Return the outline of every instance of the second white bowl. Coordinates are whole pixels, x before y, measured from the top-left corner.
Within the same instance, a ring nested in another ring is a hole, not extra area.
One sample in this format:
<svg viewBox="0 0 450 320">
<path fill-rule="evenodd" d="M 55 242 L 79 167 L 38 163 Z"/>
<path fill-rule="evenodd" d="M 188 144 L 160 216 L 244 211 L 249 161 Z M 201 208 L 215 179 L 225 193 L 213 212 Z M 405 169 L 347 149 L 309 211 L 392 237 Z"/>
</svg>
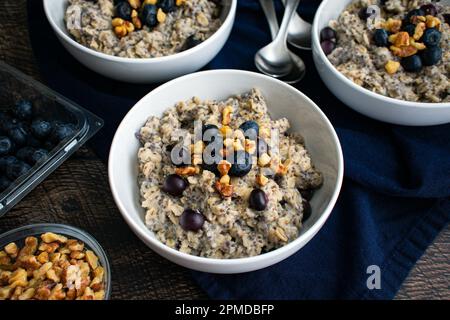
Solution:
<svg viewBox="0 0 450 320">
<path fill-rule="evenodd" d="M 192 74 L 176 79 L 161 86 L 151 92 L 135 105 L 122 121 L 115 135 L 110 151 L 108 172 L 112 194 L 125 220 L 140 239 L 156 252 L 169 260 L 188 268 L 206 272 L 219 273 L 237 273 L 251 271 L 267 267 L 289 257 L 309 242 L 325 223 L 337 199 L 341 187 L 343 175 L 343 158 L 340 144 L 332 125 L 320 109 L 308 98 L 296 89 L 278 80 L 256 73 L 234 70 L 215 70 Z M 306 141 L 306 145 L 317 168 L 324 175 L 324 184 L 315 194 L 311 202 L 312 214 L 305 224 L 298 238 L 290 243 L 278 249 L 258 256 L 238 259 L 214 259 L 195 256 L 180 252 L 161 243 L 144 224 L 144 210 L 140 207 L 139 190 L 137 180 L 138 172 L 137 155 L 140 145 L 135 135 L 150 115 L 161 116 L 163 112 L 179 101 L 197 96 L 202 99 L 225 99 L 232 95 L 243 93 L 255 87 L 259 88 L 266 99 L 269 111 L 273 119 L 284 117 L 288 118 L 291 124 L 291 131 L 301 133 Z"/>
<path fill-rule="evenodd" d="M 209 38 L 202 43 L 191 49 L 172 55 L 163 57 L 143 59 L 125 58 L 108 55 L 88 48 L 78 43 L 69 35 L 65 25 L 64 18 L 66 9 L 68 4 L 68 0 L 44 0 L 43 4 L 46 15 L 49 22 L 56 35 L 62 44 L 68 51 L 72 55 L 85 66 L 98 73 L 116 80 L 134 83 L 143 83 L 162 82 L 186 74 L 197 71 L 204 66 L 214 58 L 222 48 L 230 35 L 234 22 L 237 4 L 237 0 L 222 0 L 223 8 L 221 18 L 223 22 L 220 28 Z"/>
</svg>

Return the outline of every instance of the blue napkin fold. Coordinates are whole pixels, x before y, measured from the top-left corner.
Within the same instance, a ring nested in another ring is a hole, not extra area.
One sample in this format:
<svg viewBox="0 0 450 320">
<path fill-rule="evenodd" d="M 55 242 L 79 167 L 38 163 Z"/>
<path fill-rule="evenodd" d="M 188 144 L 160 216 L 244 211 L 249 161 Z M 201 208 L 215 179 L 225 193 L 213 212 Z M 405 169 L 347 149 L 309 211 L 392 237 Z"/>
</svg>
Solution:
<svg viewBox="0 0 450 320">
<path fill-rule="evenodd" d="M 319 233 L 301 251 L 277 265 L 259 271 L 236 275 L 216 275 L 193 271 L 192 276 L 211 298 L 222 299 L 391 299 L 416 261 L 439 232 L 450 220 L 450 124 L 426 127 L 407 127 L 381 123 L 358 114 L 341 103 L 327 90 L 315 70 L 310 51 L 297 51 L 307 64 L 307 77 L 296 87 L 314 100 L 328 116 L 335 127 L 343 147 L 345 162 L 345 179 L 339 200 L 329 219 Z M 70 56 L 58 42 L 46 20 L 40 1 L 30 0 L 28 4 L 30 34 L 37 62 L 49 86 L 94 112 L 105 120 L 105 128 L 91 141 L 91 145 L 102 159 L 106 160 L 113 135 L 122 118 L 138 99 L 155 87 L 155 85 L 132 85 L 109 80 L 86 69 Z M 256 51 L 270 41 L 268 26 L 257 1 L 239 0 L 237 18 L 231 37 L 221 52 L 205 69 L 232 68 L 255 71 L 253 56 Z M 368 289 L 366 282 L 368 277 L 367 268 L 373 265 L 380 267 L 381 289 Z M 320 1 L 303 0 L 300 9 L 303 16 L 310 22 Z M 281 7 L 278 2 L 277 8 L 280 15 Z"/>
</svg>

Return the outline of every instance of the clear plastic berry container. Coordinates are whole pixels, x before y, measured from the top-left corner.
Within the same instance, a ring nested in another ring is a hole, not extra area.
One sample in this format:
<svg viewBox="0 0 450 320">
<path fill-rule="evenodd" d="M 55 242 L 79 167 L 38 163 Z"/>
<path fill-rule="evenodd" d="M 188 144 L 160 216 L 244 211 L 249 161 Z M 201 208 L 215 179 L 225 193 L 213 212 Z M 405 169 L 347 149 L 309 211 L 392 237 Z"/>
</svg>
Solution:
<svg viewBox="0 0 450 320">
<path fill-rule="evenodd" d="M 48 149 L 48 156 L 43 160 L 34 165 L 28 172 L 12 182 L 5 190 L 0 193 L 0 218 L 58 167 L 71 155 L 100 129 L 103 125 L 103 120 L 57 93 L 17 70 L 0 61 L 0 111 L 7 111 L 15 106 L 17 102 L 23 100 L 30 101 L 33 105 L 35 116 L 53 122 L 70 123 L 74 129 L 72 134 Z"/>
<path fill-rule="evenodd" d="M 105 252 L 101 246 L 96 240 L 95 238 L 86 232 L 77 228 L 71 226 L 60 224 L 33 224 L 14 229 L 0 235 L 0 251 L 9 243 L 14 242 L 20 247 L 23 246 L 25 238 L 31 236 L 38 237 L 46 232 L 50 232 L 65 236 L 69 238 L 79 240 L 85 244 L 85 248 L 93 251 L 99 259 L 99 265 L 104 268 L 104 280 L 105 300 L 109 300 L 111 293 L 111 272 L 109 262 Z"/>
</svg>

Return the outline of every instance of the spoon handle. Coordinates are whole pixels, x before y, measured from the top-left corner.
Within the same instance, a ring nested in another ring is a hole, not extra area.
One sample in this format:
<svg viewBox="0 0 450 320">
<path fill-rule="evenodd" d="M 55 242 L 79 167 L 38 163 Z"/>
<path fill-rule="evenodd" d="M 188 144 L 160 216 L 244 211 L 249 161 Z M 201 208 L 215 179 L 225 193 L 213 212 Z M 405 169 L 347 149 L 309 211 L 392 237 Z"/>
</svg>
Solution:
<svg viewBox="0 0 450 320">
<path fill-rule="evenodd" d="M 273 0 L 260 0 L 260 4 L 263 10 L 269 25 L 270 30 L 272 39 L 273 40 L 275 39 L 279 31 L 279 27 L 276 14 L 274 5 Z"/>
<path fill-rule="evenodd" d="M 274 41 L 276 44 L 281 45 L 285 46 L 288 32 L 288 30 L 291 19 L 297 8 L 300 0 L 290 0 L 286 2 L 285 10 L 280 28 L 279 32 L 276 37 Z"/>
</svg>

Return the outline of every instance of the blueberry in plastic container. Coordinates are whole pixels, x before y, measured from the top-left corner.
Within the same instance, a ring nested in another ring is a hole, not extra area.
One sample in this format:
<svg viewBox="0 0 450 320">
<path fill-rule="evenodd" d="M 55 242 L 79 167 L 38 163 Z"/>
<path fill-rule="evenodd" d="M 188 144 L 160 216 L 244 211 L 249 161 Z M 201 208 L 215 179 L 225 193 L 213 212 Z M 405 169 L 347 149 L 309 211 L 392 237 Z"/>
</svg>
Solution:
<svg viewBox="0 0 450 320">
<path fill-rule="evenodd" d="M 46 159 L 47 159 L 48 155 L 48 151 L 46 149 L 42 149 L 36 149 L 32 155 L 31 160 L 33 164 L 38 163 Z"/>
<path fill-rule="evenodd" d="M 27 100 L 20 100 L 16 105 L 12 112 L 13 112 L 14 116 L 21 120 L 30 120 L 33 116 L 33 106 L 31 102 Z"/>
<path fill-rule="evenodd" d="M 18 147 L 26 145 L 28 138 L 29 134 L 23 125 L 19 124 L 8 130 L 8 135 L 9 137 Z"/>
<path fill-rule="evenodd" d="M 54 125 L 52 132 L 50 136 L 50 140 L 54 143 L 58 143 L 66 139 L 71 137 L 75 134 L 76 130 L 75 125 L 71 124 L 56 122 Z"/>
<path fill-rule="evenodd" d="M 33 164 L 32 157 L 35 151 L 36 150 L 32 147 L 28 146 L 22 148 L 17 151 L 16 156 L 18 159 L 26 162 L 30 164 Z"/>
<path fill-rule="evenodd" d="M 52 131 L 52 126 L 51 122 L 45 120 L 39 119 L 35 119 L 31 124 L 30 129 L 31 127 L 31 132 L 36 138 L 40 139 L 44 139 L 48 137 Z"/>
<path fill-rule="evenodd" d="M 4 157 L 0 157 L 0 171 L 1 173 L 5 173 L 8 166 L 9 166 L 16 161 L 17 161 L 17 158 L 13 156 L 2 156 Z"/>
<path fill-rule="evenodd" d="M 11 153 L 13 149 L 13 143 L 9 138 L 4 136 L 0 136 L 0 156 L 3 156 Z"/>
<path fill-rule="evenodd" d="M 6 169 L 6 175 L 9 179 L 13 181 L 26 174 L 30 171 L 31 167 L 26 163 L 20 160 L 16 159 L 14 162 L 9 165 Z"/>
</svg>

